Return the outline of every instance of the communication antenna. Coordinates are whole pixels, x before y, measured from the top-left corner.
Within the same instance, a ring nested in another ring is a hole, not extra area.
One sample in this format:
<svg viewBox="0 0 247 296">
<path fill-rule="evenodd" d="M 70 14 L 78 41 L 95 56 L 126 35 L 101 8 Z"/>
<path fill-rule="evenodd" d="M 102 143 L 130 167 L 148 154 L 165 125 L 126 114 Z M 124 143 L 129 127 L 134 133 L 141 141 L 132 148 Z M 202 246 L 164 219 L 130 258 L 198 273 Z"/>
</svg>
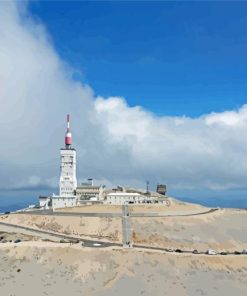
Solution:
<svg viewBox="0 0 247 296">
<path fill-rule="evenodd" d="M 146 184 L 146 193 L 149 193 L 149 181 L 147 179 Z"/>
<path fill-rule="evenodd" d="M 67 118 L 67 128 L 65 136 L 65 145 L 66 149 L 70 149 L 72 142 L 72 135 L 70 129 L 70 117 L 68 113 Z"/>
</svg>

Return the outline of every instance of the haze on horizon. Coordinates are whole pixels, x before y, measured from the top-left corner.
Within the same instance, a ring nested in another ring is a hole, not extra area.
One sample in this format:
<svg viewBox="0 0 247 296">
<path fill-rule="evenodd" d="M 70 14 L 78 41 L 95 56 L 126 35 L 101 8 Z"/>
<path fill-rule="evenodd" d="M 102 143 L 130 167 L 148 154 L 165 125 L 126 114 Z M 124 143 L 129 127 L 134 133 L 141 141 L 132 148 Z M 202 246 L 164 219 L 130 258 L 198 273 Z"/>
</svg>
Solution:
<svg viewBox="0 0 247 296">
<path fill-rule="evenodd" d="M 85 28 L 92 27 L 91 37 L 97 39 L 97 44 L 93 45 L 88 36 L 83 35 L 83 23 L 78 23 L 78 48 L 82 38 L 85 46 L 92 51 L 91 56 L 73 51 L 77 44 L 77 38 L 73 35 L 73 42 L 64 45 L 70 33 L 63 25 L 69 15 L 60 18 L 50 10 L 50 16 L 44 12 L 51 3 L 38 3 L 38 7 L 32 7 L 33 3 L 9 1 L 1 1 L 0 6 L 0 101 L 1 105 L 0 130 L 2 141 L 0 148 L 0 180 L 1 198 L 8 197 L 22 198 L 24 191 L 33 196 L 42 190 L 55 192 L 58 184 L 59 168 L 59 148 L 63 146 L 66 114 L 70 112 L 74 146 L 77 150 L 78 179 L 92 177 L 106 185 L 119 184 L 143 187 L 147 179 L 154 185 L 159 182 L 168 184 L 169 195 L 194 196 L 198 198 L 214 196 L 229 196 L 233 198 L 246 195 L 247 163 L 246 155 L 247 147 L 246 133 L 247 129 L 246 78 L 242 70 L 246 68 L 245 50 L 247 45 L 245 19 L 235 20 L 231 19 L 228 24 L 209 24 L 210 18 L 219 7 L 214 8 L 214 3 L 208 4 L 212 13 L 204 16 L 199 28 L 196 20 L 183 18 L 178 26 L 180 34 L 172 37 L 165 34 L 154 38 L 146 34 L 148 26 L 144 17 L 149 11 L 138 12 L 138 23 L 143 24 L 138 26 L 137 34 L 143 33 L 142 41 L 129 38 L 129 46 L 137 51 L 130 58 L 125 47 L 125 55 L 116 45 L 115 52 L 112 52 L 119 39 L 110 39 L 110 45 L 103 42 L 102 59 L 99 58 L 101 46 L 95 27 L 98 19 L 99 31 L 103 22 L 109 24 L 118 9 L 117 5 L 133 5 L 129 3 L 105 3 L 106 7 L 112 4 L 112 13 L 104 20 L 104 8 L 101 15 L 96 3 L 91 4 L 90 11 L 95 7 L 95 18 L 90 15 L 84 21 Z M 197 92 L 191 92 L 192 97 L 188 99 L 193 80 L 190 73 L 185 77 L 186 89 L 184 96 L 179 89 L 181 79 L 180 72 L 186 73 L 186 60 L 190 59 L 194 69 L 200 59 L 200 52 L 203 63 L 198 64 L 194 75 L 207 72 L 207 78 L 212 74 L 211 85 L 218 82 L 217 90 L 211 87 L 207 104 L 207 93 L 201 94 L 199 104 L 196 96 L 201 89 L 203 93 L 208 82 L 203 74 L 200 81 L 195 82 Z M 191 40 L 183 39 L 183 44 L 178 44 L 182 50 L 176 52 L 169 65 L 158 55 L 161 61 L 147 52 L 139 52 L 137 42 L 150 49 L 150 43 L 157 47 L 167 39 L 166 52 L 172 52 L 176 40 L 181 40 L 182 29 L 185 25 Z M 163 9 L 156 26 L 173 27 L 173 18 L 162 17 L 171 10 L 174 16 L 176 9 L 181 10 L 180 4 L 172 4 L 163 2 L 157 9 L 162 5 Z M 232 74 L 224 76 L 224 83 L 220 83 L 216 74 L 219 68 L 224 72 Z M 236 3 L 233 15 L 241 14 L 245 3 Z M 169 69 L 163 79 L 154 80 L 160 72 L 160 66 Z M 144 70 L 143 85 L 134 79 L 132 72 L 136 75 Z M 60 31 L 53 36 L 55 28 L 50 21 L 44 22 L 47 17 L 60 25 Z M 99 66 L 108 68 L 96 74 L 98 68 L 92 62 L 94 53 Z M 78 5 L 90 5 L 83 3 L 66 3 L 56 3 L 60 7 Z M 199 4 L 192 4 L 192 15 L 201 10 Z M 173 94 L 165 93 L 162 87 L 169 80 L 167 86 Z M 83 73 L 83 62 L 88 58 L 87 69 Z M 135 3 L 131 11 L 136 9 L 144 3 Z M 229 95 L 225 94 L 229 86 L 233 92 Z M 121 18 L 128 20 L 125 9 Z M 221 53 L 223 57 L 217 65 L 217 60 Z M 172 84 L 169 79 L 180 78 Z M 241 31 L 234 31 L 238 26 L 242 27 Z M 102 61 L 106 53 L 109 48 L 106 60 Z M 113 66 L 114 62 L 119 66 L 118 70 Z M 79 60 L 76 65 L 73 55 Z M 91 73 L 90 64 L 96 73 Z M 202 46 L 209 45 L 201 52 Z M 116 76 L 120 86 L 116 86 Z M 155 32 L 154 23 L 151 29 Z M 151 13 L 155 13 L 155 5 Z M 132 83 L 136 86 L 128 88 Z M 132 61 L 139 57 L 138 62 Z M 229 13 L 223 10 L 223 15 Z M 192 60 L 194 54 L 197 58 Z"/>
</svg>

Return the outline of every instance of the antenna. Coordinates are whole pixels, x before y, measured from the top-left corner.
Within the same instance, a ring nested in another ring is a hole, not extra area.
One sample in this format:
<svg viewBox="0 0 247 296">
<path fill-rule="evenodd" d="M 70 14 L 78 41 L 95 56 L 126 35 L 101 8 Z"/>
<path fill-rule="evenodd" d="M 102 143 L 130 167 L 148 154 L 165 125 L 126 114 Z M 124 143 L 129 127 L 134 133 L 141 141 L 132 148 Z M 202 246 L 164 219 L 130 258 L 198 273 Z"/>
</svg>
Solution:
<svg viewBox="0 0 247 296">
<path fill-rule="evenodd" d="M 70 147 L 72 143 L 72 135 L 70 131 L 70 117 L 68 113 L 67 116 L 67 130 L 65 136 L 65 145 L 66 149 L 70 149 L 72 147 Z"/>
<path fill-rule="evenodd" d="M 70 116 L 71 115 L 67 114 L 67 132 L 69 132 L 70 128 Z"/>
<path fill-rule="evenodd" d="M 147 179 L 146 184 L 146 193 L 149 193 L 149 181 Z"/>
</svg>

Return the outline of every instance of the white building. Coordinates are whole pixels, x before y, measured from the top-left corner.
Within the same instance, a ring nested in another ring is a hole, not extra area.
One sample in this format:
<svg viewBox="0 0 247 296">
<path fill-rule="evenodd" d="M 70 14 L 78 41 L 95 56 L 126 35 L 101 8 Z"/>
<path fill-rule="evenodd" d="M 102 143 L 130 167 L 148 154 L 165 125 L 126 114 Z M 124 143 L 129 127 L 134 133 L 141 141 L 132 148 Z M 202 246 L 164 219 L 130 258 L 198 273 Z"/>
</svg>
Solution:
<svg viewBox="0 0 247 296">
<path fill-rule="evenodd" d="M 75 190 L 77 186 L 76 171 L 76 151 L 75 149 L 71 147 L 72 143 L 72 135 L 70 131 L 70 128 L 69 115 L 67 115 L 67 130 L 65 136 L 65 148 L 60 149 L 60 175 L 59 192 L 59 196 L 63 197 L 68 197 L 75 196 Z"/>
<path fill-rule="evenodd" d="M 76 205 L 76 201 L 77 199 L 75 194 L 77 185 L 76 170 L 76 150 L 71 147 L 72 141 L 72 136 L 70 131 L 69 120 L 69 115 L 67 115 L 67 129 L 65 137 L 65 148 L 60 149 L 60 174 L 59 191 L 59 195 L 54 195 L 48 198 L 40 197 L 39 201 L 40 203 L 40 207 L 46 209 L 51 207 L 56 208 L 71 207 Z"/>
<path fill-rule="evenodd" d="M 55 195 L 51 197 L 52 203 L 52 208 L 55 209 L 59 208 L 72 207 L 76 206 L 76 200 L 75 196 L 66 196 L 68 197 L 62 196 L 57 196 Z"/>
<path fill-rule="evenodd" d="M 51 198 L 46 196 L 40 196 L 39 199 L 39 206 L 44 209 L 49 209 L 51 205 Z"/>
<path fill-rule="evenodd" d="M 86 201 L 102 201 L 104 198 L 104 192 L 105 186 L 103 185 L 94 185 L 93 183 L 93 179 L 88 179 L 88 182 L 82 183 L 76 188 L 76 196 L 78 200 L 78 203 L 82 203 Z"/>
<path fill-rule="evenodd" d="M 115 193 L 111 193 L 107 194 L 106 201 L 106 203 L 116 205 L 121 205 L 129 203 L 132 204 L 136 204 L 149 203 L 154 202 L 154 198 L 151 196 L 141 195 L 140 193 L 136 193 L 118 192 L 113 192 Z"/>
<path fill-rule="evenodd" d="M 60 163 L 60 173 L 59 192 L 59 196 L 64 197 L 70 197 L 75 195 L 75 191 L 77 186 L 76 171 L 76 150 L 73 148 L 67 147 L 69 148 L 64 148 L 60 149 L 60 156 L 61 154 Z"/>
</svg>

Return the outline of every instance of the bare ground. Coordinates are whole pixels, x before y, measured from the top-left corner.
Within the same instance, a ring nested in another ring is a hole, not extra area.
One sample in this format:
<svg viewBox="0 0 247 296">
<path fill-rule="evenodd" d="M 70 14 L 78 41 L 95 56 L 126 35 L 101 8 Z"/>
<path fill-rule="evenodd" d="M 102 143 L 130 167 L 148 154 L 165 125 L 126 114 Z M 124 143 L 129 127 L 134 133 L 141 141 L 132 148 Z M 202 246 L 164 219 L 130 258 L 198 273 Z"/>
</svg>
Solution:
<svg viewBox="0 0 247 296">
<path fill-rule="evenodd" d="M 124 295 L 187 295 L 191 296 L 196 295 L 230 295 L 247 295 L 247 257 L 241 256 L 211 257 L 180 254 L 166 254 L 134 250 L 109 249 L 105 250 L 89 249 L 83 249 L 79 246 L 65 247 L 50 243 L 37 246 L 27 244 L 16 247 L 0 247 L 0 291 L 1 295 L 25 296 L 35 294 L 36 296 L 43 295 L 97 295 L 101 296 Z"/>
<path fill-rule="evenodd" d="M 242 250 L 243 248 L 247 248 L 247 230 L 246 226 L 247 218 L 247 211 L 241 210 L 220 210 L 215 212 L 203 215 L 183 217 L 170 217 L 148 218 L 131 218 L 131 224 L 133 231 L 133 235 L 134 243 L 139 244 L 156 246 L 161 247 L 174 248 L 197 249 L 203 251 L 209 248 L 212 248 L 218 250 L 224 250 L 233 251 L 237 249 Z"/>
<path fill-rule="evenodd" d="M 20 225 L 28 227 L 56 232 L 61 234 L 77 236 L 83 238 L 95 239 L 113 242 L 121 242 L 122 238 L 121 227 L 121 218 L 99 217 L 58 216 L 44 215 L 30 215 L 13 214 L 6 216 L 1 216 L 0 221 L 8 223 Z"/>
</svg>

